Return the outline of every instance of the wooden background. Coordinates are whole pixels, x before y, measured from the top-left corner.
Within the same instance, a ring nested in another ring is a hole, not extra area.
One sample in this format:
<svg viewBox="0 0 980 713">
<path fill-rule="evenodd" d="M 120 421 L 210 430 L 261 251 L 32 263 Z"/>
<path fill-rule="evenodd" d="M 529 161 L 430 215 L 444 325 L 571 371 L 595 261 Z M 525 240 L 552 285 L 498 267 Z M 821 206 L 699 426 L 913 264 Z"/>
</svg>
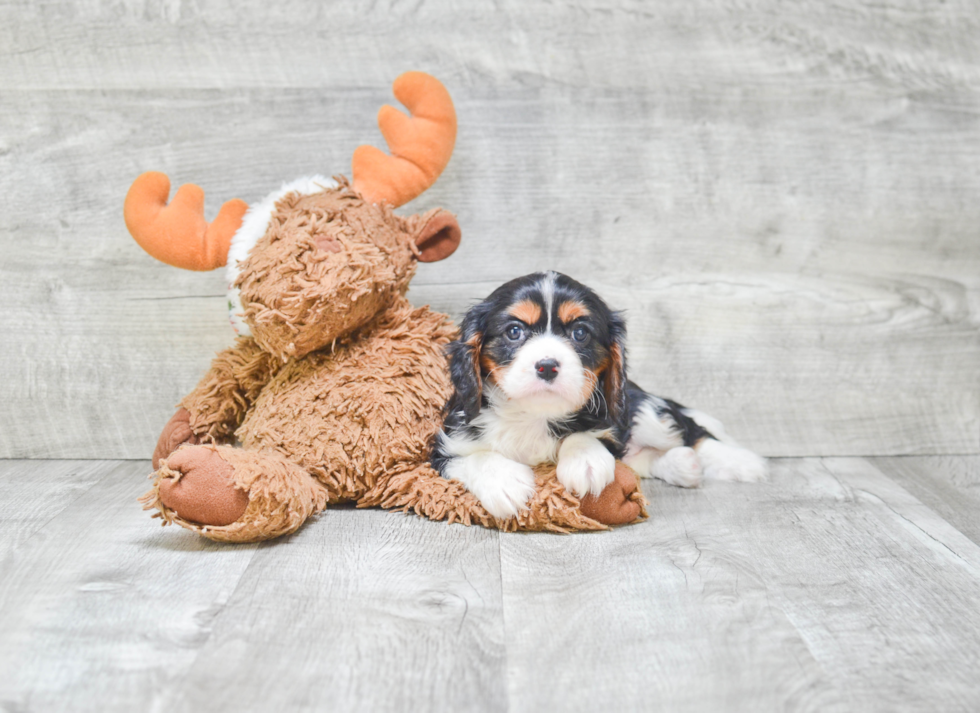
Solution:
<svg viewBox="0 0 980 713">
<path fill-rule="evenodd" d="M 351 150 L 360 143 L 383 144 L 373 118 L 399 72 L 416 67 L 440 77 L 456 99 L 460 130 L 455 156 L 437 186 L 402 212 L 441 205 L 458 213 L 465 241 L 450 261 L 421 267 L 409 297 L 456 315 L 504 280 L 538 269 L 561 270 L 597 288 L 613 306 L 628 311 L 633 374 L 645 387 L 715 414 L 738 439 L 770 456 L 976 454 L 980 445 L 980 4 L 973 2 L 792 3 L 715 1 L 503 2 L 112 2 L 4 3 L 0 12 L 0 458 L 146 458 L 178 399 L 195 385 L 214 352 L 229 344 L 222 272 L 192 274 L 154 262 L 128 237 L 120 213 L 130 180 L 150 168 L 206 188 L 209 216 L 230 196 L 256 201 L 283 181 L 314 172 L 348 173 Z"/>
</svg>

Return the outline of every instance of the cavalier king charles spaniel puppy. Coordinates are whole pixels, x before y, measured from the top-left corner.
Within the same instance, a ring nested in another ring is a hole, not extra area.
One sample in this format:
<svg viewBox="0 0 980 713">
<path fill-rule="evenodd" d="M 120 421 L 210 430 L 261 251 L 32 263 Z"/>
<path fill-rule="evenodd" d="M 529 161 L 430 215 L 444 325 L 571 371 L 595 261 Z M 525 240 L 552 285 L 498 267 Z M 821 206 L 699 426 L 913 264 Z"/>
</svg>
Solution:
<svg viewBox="0 0 980 713">
<path fill-rule="evenodd" d="M 592 290 L 560 272 L 535 273 L 505 283 L 464 315 L 459 339 L 448 346 L 454 392 L 447 405 L 444 426 L 432 445 L 431 464 L 444 477 L 459 480 L 496 519 L 516 516 L 535 492 L 533 466 L 545 462 L 556 463 L 559 482 L 576 497 L 600 493 L 614 478 L 615 459 L 621 459 L 643 477 L 656 477 L 677 486 L 696 487 L 705 479 L 757 482 L 767 476 L 765 460 L 731 441 L 714 418 L 646 392 L 627 379 L 624 320 Z"/>
</svg>

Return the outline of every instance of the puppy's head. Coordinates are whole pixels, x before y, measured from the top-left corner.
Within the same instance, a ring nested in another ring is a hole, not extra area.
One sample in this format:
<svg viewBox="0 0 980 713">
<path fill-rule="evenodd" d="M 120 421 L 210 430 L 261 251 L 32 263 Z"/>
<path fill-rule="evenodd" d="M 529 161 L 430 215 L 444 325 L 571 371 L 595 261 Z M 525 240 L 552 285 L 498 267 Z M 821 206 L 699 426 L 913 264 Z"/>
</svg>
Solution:
<svg viewBox="0 0 980 713">
<path fill-rule="evenodd" d="M 489 392 L 523 410 L 552 418 L 569 416 L 584 408 L 617 422 L 625 410 L 625 328 L 622 318 L 611 310 L 591 289 L 560 273 L 548 272 L 524 276 L 502 285 L 485 300 L 471 309 L 463 319 L 460 339 L 450 346 L 451 371 L 458 401 L 468 421 L 478 415 L 484 396 Z"/>
</svg>

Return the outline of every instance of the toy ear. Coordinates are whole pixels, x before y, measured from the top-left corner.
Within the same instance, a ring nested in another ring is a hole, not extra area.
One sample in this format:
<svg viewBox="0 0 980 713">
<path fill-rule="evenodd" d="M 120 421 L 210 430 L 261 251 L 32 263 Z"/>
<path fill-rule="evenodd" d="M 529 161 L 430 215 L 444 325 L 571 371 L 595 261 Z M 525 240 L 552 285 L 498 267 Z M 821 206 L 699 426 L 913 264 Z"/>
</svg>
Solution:
<svg viewBox="0 0 980 713">
<path fill-rule="evenodd" d="M 421 227 L 416 234 L 414 239 L 418 252 L 418 258 L 420 262 L 435 262 L 449 257 L 457 248 L 461 239 L 461 231 L 454 215 L 442 209 L 436 209 L 422 216 Z"/>
<path fill-rule="evenodd" d="M 481 358 L 482 342 L 485 331 L 486 311 L 484 302 L 468 311 L 462 321 L 460 338 L 448 345 L 448 353 L 450 361 L 450 375 L 455 389 L 450 408 L 462 410 L 466 423 L 470 422 L 479 414 L 482 403 L 483 382 L 480 362 Z"/>
<path fill-rule="evenodd" d="M 620 314 L 614 313 L 609 323 L 610 343 L 609 349 L 610 363 L 603 375 L 603 393 L 609 414 L 614 423 L 619 422 L 626 414 L 626 349 L 625 345 L 626 337 L 625 322 Z"/>
</svg>

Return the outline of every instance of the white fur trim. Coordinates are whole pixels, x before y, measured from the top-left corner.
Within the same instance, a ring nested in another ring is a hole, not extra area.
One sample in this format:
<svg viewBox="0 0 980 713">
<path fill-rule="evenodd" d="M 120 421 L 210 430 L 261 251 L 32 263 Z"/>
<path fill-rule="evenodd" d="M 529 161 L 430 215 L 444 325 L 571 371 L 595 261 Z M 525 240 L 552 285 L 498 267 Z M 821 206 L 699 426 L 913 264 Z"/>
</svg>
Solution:
<svg viewBox="0 0 980 713">
<path fill-rule="evenodd" d="M 284 183 L 281 188 L 267 195 L 261 202 L 251 205 L 245 215 L 242 224 L 236 232 L 230 244 L 226 266 L 226 277 L 228 288 L 229 319 L 236 333 L 242 336 L 251 336 L 250 329 L 243 319 L 243 309 L 239 289 L 232 286 L 240 274 L 239 263 L 246 260 L 250 251 L 266 232 L 277 202 L 286 195 L 294 192 L 304 196 L 337 187 L 337 183 L 333 179 L 318 175 L 297 179 L 289 183 Z"/>
</svg>

